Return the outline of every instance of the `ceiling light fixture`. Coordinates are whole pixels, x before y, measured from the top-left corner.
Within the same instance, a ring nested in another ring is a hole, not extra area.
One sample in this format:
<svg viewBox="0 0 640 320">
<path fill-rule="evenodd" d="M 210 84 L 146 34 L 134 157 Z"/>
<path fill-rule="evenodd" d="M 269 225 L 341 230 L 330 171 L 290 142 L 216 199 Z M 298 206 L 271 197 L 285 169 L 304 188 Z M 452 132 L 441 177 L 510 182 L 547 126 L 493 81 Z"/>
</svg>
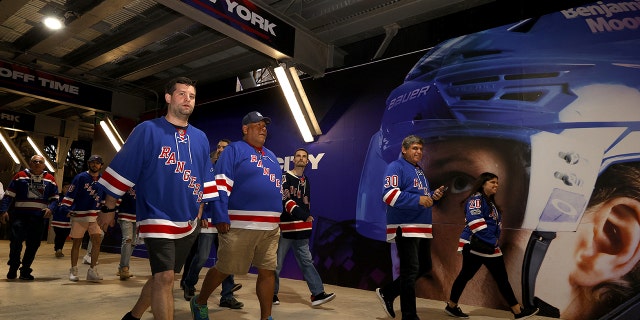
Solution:
<svg viewBox="0 0 640 320">
<path fill-rule="evenodd" d="M 297 74 L 297 70 L 293 67 L 286 69 L 281 66 L 274 68 L 274 70 L 277 80 L 289 106 L 303 138 L 304 142 L 313 142 L 314 140 L 313 135 L 318 135 L 322 134 L 312 109 L 303 88 L 299 78 Z"/>
<path fill-rule="evenodd" d="M 59 17 L 53 16 L 48 16 L 44 18 L 43 22 L 46 27 L 52 30 L 57 30 L 61 29 L 64 25 L 64 24 L 63 20 Z"/>
<path fill-rule="evenodd" d="M 7 151 L 15 163 L 16 164 L 20 164 L 20 161 L 17 156 L 10 144 L 8 142 L 8 137 L 5 137 L 5 134 L 4 129 L 0 129 L 0 141 Z"/>
<path fill-rule="evenodd" d="M 43 20 L 44 25 L 48 28 L 52 30 L 59 30 L 71 22 L 78 18 L 79 18 L 79 14 L 73 11 L 67 11 L 61 16 L 57 14 L 46 15 Z"/>
<path fill-rule="evenodd" d="M 112 121 L 107 117 L 106 120 L 101 120 L 99 123 L 101 127 L 107 136 L 112 145 L 117 152 L 119 151 L 124 143 L 123 139 L 121 137 Z"/>
<path fill-rule="evenodd" d="M 46 167 L 48 168 L 50 172 L 55 172 L 55 171 L 52 165 L 48 160 L 47 158 L 35 143 L 31 138 L 30 136 L 27 136 L 27 140 L 28 142 L 38 155 L 42 156 L 45 162 Z"/>
</svg>

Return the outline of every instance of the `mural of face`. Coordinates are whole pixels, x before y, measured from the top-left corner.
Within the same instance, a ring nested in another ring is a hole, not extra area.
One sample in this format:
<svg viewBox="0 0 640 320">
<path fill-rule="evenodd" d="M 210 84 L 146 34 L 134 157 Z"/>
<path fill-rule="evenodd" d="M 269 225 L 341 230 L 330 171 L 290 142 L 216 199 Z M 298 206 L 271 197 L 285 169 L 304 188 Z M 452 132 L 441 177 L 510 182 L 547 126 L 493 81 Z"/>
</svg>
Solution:
<svg viewBox="0 0 640 320">
<path fill-rule="evenodd" d="M 455 138 L 442 141 L 427 143 L 425 158 L 421 164 L 431 184 L 435 186 L 443 185 L 449 187 L 446 195 L 433 209 L 433 238 L 431 248 L 433 266 L 431 277 L 422 277 L 418 283 L 418 295 L 438 300 L 447 300 L 451 286 L 461 266 L 461 255 L 455 254 L 460 234 L 464 226 L 464 210 L 462 205 L 476 178 L 483 172 L 491 171 L 500 177 L 500 191 L 496 196 L 496 200 L 502 209 L 504 230 L 500 243 L 505 255 L 505 260 L 514 291 L 519 293 L 520 287 L 518 283 L 524 249 L 517 243 L 527 240 L 531 231 L 514 229 L 521 224 L 526 204 L 528 178 L 524 158 L 526 149 L 521 143 L 480 138 Z M 500 299 L 494 299 L 501 296 L 493 281 L 485 281 L 490 276 L 484 268 L 468 283 L 466 292 L 486 292 L 487 294 L 463 295 L 464 302 L 469 304 L 490 306 L 494 308 L 504 308 L 505 302 Z"/>
</svg>

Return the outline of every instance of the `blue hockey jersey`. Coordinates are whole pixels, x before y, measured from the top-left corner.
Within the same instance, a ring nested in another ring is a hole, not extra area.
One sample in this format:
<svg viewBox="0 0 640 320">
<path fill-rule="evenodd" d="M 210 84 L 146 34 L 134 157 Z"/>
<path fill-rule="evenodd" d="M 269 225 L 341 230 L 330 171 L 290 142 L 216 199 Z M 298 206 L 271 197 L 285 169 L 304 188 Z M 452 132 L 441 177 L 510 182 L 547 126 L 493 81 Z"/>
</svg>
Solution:
<svg viewBox="0 0 640 320">
<path fill-rule="evenodd" d="M 395 242 L 396 228 L 401 227 L 403 236 L 408 237 L 413 237 L 432 238 L 432 213 L 431 208 L 425 208 L 419 204 L 420 196 L 431 195 L 430 187 L 422 169 L 401 158 L 390 163 L 387 167 L 385 173 L 385 178 L 383 190 L 383 200 L 386 204 L 387 227 L 386 232 L 388 242 Z"/>
<path fill-rule="evenodd" d="M 61 203 L 60 211 L 65 214 L 69 214 L 71 211 L 72 221 L 89 222 L 95 222 L 102 202 L 104 199 L 104 191 L 99 187 L 97 183 L 99 176 L 95 179 L 86 171 L 76 175 L 72 181 L 70 186 Z"/>
<path fill-rule="evenodd" d="M 45 210 L 51 202 L 58 200 L 58 188 L 53 175 L 45 171 L 40 176 L 32 175 L 29 169 L 25 169 L 16 173 L 10 183 L 0 204 L 0 213 L 6 212 L 15 198 L 14 212 L 17 214 L 43 215 Z"/>
<path fill-rule="evenodd" d="M 140 238 L 164 238 L 177 239 L 191 234 L 196 228 L 199 203 L 211 200 L 215 191 L 215 184 L 209 154 L 209 143 L 205 134 L 200 130 L 190 125 L 185 128 L 174 126 L 163 117 L 146 121 L 136 126 L 121 149 L 108 166 L 99 182 L 111 196 L 118 198 L 132 187 L 136 185 L 136 217 Z"/>
<path fill-rule="evenodd" d="M 471 250 L 471 252 L 477 255 L 490 257 L 502 255 L 501 250 L 498 245 L 498 241 L 501 233 L 501 216 L 496 207 L 478 192 L 471 196 L 465 203 L 465 219 L 466 225 L 460 237 L 462 242 L 464 240 L 469 240 L 472 234 L 484 242 L 495 245 L 495 250 L 493 254 L 485 254 Z"/>
<path fill-rule="evenodd" d="M 242 140 L 230 144 L 222 153 L 215 166 L 218 199 L 212 203 L 213 215 L 213 223 L 225 222 L 230 224 L 231 228 L 237 228 L 259 230 L 272 230 L 277 228 L 283 208 L 282 201 L 282 188 L 281 184 L 282 172 L 280 165 L 274 153 L 266 148 L 257 149 Z"/>
</svg>

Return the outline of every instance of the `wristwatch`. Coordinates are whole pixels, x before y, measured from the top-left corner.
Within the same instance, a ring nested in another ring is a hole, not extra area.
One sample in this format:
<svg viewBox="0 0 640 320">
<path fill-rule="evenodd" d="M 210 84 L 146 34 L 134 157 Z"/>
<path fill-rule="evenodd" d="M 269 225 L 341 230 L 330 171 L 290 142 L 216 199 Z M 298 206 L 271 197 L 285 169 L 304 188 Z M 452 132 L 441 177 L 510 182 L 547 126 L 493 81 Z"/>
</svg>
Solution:
<svg viewBox="0 0 640 320">
<path fill-rule="evenodd" d="M 114 208 L 109 208 L 105 205 L 103 205 L 100 207 L 100 211 L 103 213 L 106 213 L 115 212 L 116 210 L 115 206 Z"/>
</svg>

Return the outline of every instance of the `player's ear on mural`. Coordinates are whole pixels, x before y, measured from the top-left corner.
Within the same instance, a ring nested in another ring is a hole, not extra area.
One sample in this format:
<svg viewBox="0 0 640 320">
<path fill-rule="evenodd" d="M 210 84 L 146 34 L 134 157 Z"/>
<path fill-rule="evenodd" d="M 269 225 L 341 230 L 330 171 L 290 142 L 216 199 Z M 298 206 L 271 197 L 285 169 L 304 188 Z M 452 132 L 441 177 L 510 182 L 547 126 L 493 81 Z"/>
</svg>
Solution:
<svg viewBox="0 0 640 320">
<path fill-rule="evenodd" d="M 605 170 L 597 180 L 587 210 L 579 228 L 575 251 L 576 265 L 569 275 L 572 285 L 581 288 L 582 295 L 588 300 L 592 315 L 602 315 L 612 308 L 630 299 L 640 290 L 638 280 L 640 273 L 639 263 L 640 259 L 640 162 L 616 163 Z"/>
<path fill-rule="evenodd" d="M 576 274 L 573 280 L 578 286 L 592 286 L 611 281 L 616 281 L 632 271 L 640 260 L 640 201 L 627 197 L 617 197 L 600 204 L 587 214 L 591 215 L 592 231 L 585 240 L 579 241 L 576 248 L 577 266 Z"/>
</svg>

